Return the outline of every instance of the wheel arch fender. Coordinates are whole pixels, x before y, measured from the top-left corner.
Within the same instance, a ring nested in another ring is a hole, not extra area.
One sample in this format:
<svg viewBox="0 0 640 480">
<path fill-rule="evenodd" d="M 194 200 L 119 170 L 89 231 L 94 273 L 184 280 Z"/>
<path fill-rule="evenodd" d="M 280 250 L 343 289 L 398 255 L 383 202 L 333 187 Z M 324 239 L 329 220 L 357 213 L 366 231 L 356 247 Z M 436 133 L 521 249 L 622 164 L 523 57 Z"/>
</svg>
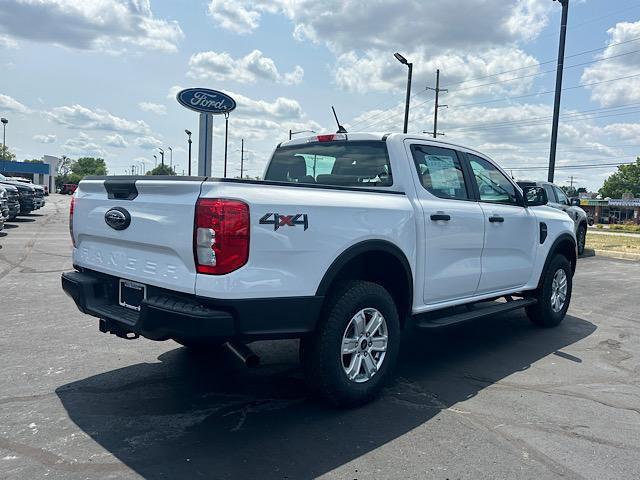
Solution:
<svg viewBox="0 0 640 480">
<path fill-rule="evenodd" d="M 575 273 L 577 261 L 577 246 L 575 238 L 570 233 L 563 233 L 557 237 L 551 246 L 545 260 L 538 284 L 540 288 L 544 275 L 553 256 L 559 253 L 567 257 L 571 265 L 572 273 Z"/>
<path fill-rule="evenodd" d="M 403 251 L 396 245 L 386 240 L 365 240 L 349 247 L 337 256 L 325 273 L 316 291 L 316 295 L 326 296 L 337 281 L 348 278 L 352 274 L 363 280 L 377 280 L 370 277 L 372 271 L 377 279 L 392 295 L 398 304 L 401 319 L 406 316 L 410 315 L 413 301 L 413 273 L 409 262 Z M 394 268 L 389 271 L 385 271 L 388 275 L 380 276 L 380 269 L 372 269 L 373 265 L 366 263 L 367 258 L 369 261 L 379 258 L 385 262 L 391 262 Z M 402 276 L 396 283 L 391 280 L 394 275 Z M 354 268 L 365 266 L 365 271 L 355 271 Z"/>
</svg>

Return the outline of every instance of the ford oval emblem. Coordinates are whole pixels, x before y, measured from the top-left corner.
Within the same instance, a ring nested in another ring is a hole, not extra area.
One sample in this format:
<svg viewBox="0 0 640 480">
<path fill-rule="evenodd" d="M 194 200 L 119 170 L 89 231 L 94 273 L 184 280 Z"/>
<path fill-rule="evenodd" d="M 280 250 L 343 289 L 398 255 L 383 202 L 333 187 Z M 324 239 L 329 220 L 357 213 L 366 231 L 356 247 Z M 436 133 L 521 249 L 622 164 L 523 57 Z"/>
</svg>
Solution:
<svg viewBox="0 0 640 480">
<path fill-rule="evenodd" d="M 131 217 L 129 213 L 126 209 L 119 207 L 115 207 L 108 210 L 105 214 L 105 222 L 112 228 L 116 230 L 124 230 L 130 225 L 131 221 Z"/>
<path fill-rule="evenodd" d="M 176 96 L 177 101 L 182 105 L 187 108 L 198 112 L 214 114 L 222 114 L 230 112 L 236 108 L 236 103 L 234 99 L 224 93 L 214 90 L 203 88 L 190 88 L 179 91 Z"/>
</svg>

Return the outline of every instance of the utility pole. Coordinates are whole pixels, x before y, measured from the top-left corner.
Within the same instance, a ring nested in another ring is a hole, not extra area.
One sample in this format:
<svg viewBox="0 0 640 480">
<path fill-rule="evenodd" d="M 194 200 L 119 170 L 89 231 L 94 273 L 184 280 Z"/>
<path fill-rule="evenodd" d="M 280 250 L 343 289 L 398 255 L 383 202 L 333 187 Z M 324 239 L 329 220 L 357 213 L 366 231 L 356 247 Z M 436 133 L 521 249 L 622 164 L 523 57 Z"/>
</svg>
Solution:
<svg viewBox="0 0 640 480">
<path fill-rule="evenodd" d="M 240 175 L 241 180 L 243 177 L 243 171 L 244 153 L 244 140 L 242 137 L 241 142 L 241 158 Z"/>
<path fill-rule="evenodd" d="M 574 177 L 572 176 L 570 176 L 570 189 L 572 192 L 573 188 L 573 181 Z"/>
<path fill-rule="evenodd" d="M 442 90 L 442 92 L 448 92 L 448 89 L 440 89 L 440 73 L 438 68 L 436 74 L 436 88 L 428 87 L 427 86 L 427 90 L 431 90 L 435 91 L 434 119 L 433 126 L 433 138 L 435 138 L 439 135 L 443 135 L 442 133 L 438 133 L 437 129 L 438 113 L 439 108 L 445 108 L 449 105 L 439 105 L 439 94 Z"/>
<path fill-rule="evenodd" d="M 568 14 L 569 0 L 558 0 L 562 6 L 562 14 L 560 35 L 557 65 L 555 93 L 553 117 L 550 152 L 548 175 L 548 181 L 553 183 L 554 177 L 559 117 L 562 86 L 563 69 L 565 49 L 565 45 L 567 22 Z"/>
</svg>

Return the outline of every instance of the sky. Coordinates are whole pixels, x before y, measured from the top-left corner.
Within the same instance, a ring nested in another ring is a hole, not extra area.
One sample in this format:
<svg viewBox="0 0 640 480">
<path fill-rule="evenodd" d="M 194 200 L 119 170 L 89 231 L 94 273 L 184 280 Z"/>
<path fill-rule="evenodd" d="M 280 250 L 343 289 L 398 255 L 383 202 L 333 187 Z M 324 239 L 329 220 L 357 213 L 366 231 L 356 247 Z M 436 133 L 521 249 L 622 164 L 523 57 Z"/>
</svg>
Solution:
<svg viewBox="0 0 640 480">
<path fill-rule="evenodd" d="M 333 104 L 348 131 L 398 132 L 402 129 L 407 69 L 392 56 L 398 51 L 414 64 L 409 133 L 432 131 L 434 73 L 440 68 L 441 103 L 449 106 L 439 109 L 439 139 L 473 147 L 492 157 L 517 178 L 546 179 L 561 7 L 553 0 L 315 0 L 181 0 L 0 0 L 0 115 L 7 118 L 7 146 L 22 160 L 44 156 L 103 156 L 111 174 L 125 174 L 132 164 L 153 168 L 157 148 L 172 149 L 177 172 L 187 171 L 187 128 L 194 133 L 194 159 L 197 151 L 198 114 L 179 105 L 174 96 L 180 88 L 205 87 L 223 91 L 235 98 L 238 106 L 229 119 L 228 176 L 239 176 L 241 138 L 246 144 L 245 166 L 251 176 L 261 175 L 275 145 L 288 138 L 289 130 L 336 131 L 331 108 Z M 640 0 L 570 0 L 557 161 L 556 183 L 598 189 L 617 164 L 632 161 L 640 152 Z M 222 174 L 224 119 L 214 118 L 213 174 Z"/>
</svg>

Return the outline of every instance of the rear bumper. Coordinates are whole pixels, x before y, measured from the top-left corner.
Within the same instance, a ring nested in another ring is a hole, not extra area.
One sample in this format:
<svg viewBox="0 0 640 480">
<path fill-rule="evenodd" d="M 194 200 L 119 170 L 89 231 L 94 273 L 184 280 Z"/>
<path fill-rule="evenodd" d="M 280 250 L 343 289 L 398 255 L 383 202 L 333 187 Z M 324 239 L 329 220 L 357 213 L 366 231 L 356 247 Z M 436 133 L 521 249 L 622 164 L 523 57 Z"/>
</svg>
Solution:
<svg viewBox="0 0 640 480">
<path fill-rule="evenodd" d="M 314 331 L 324 296 L 231 300 L 212 299 L 148 286 L 147 299 L 142 302 L 140 312 L 121 307 L 117 301 L 118 278 L 88 270 L 62 273 L 62 288 L 71 297 L 82 312 L 100 319 L 100 330 L 122 336 L 132 333 L 154 340 L 179 339 L 207 339 L 224 341 L 234 339 L 245 341 L 302 337 Z"/>
</svg>

